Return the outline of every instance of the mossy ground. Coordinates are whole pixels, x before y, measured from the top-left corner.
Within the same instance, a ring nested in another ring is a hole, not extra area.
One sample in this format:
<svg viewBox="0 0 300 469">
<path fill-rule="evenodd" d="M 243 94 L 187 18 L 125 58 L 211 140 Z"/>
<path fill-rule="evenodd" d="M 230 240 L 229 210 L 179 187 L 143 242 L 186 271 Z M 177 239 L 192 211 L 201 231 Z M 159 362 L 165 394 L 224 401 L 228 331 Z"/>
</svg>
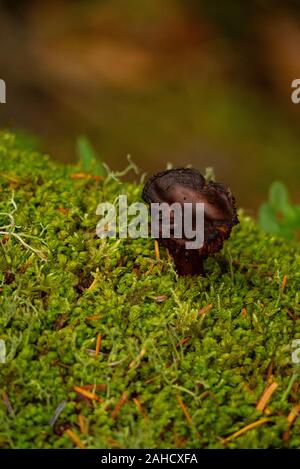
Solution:
<svg viewBox="0 0 300 469">
<path fill-rule="evenodd" d="M 0 399 L 0 448 L 73 448 L 74 444 L 67 430 L 71 430 L 87 448 L 129 447 L 144 448 L 235 448 L 300 447 L 300 418 L 293 424 L 288 438 L 282 438 L 288 427 L 287 416 L 299 400 L 298 371 L 291 359 L 291 341 L 300 338 L 299 273 L 300 243 L 286 241 L 259 232 L 253 219 L 240 215 L 241 224 L 236 228 L 222 250 L 227 263 L 212 258 L 206 261 L 207 277 L 177 278 L 167 253 L 161 249 L 161 261 L 155 258 L 153 240 L 99 240 L 94 231 L 99 218 L 94 214 L 99 201 L 113 201 L 118 194 L 128 193 L 129 203 L 140 199 L 141 185 L 71 176 L 79 169 L 69 166 L 59 166 L 46 157 L 19 149 L 11 134 L 1 133 L 0 141 L 0 227 L 12 222 L 8 215 L 14 208 L 10 202 L 13 198 L 17 208 L 12 215 L 16 224 L 14 231 L 37 252 L 28 249 L 13 235 L 0 235 L 0 338 L 6 342 L 7 363 L 0 365 L 0 388 L 9 398 L 14 414 L 9 411 L 4 399 Z M 225 437 L 265 416 L 255 406 L 272 379 L 279 385 L 267 405 L 268 422 L 226 443 Z M 83 398 L 73 388 L 88 386 L 101 398 L 101 402 Z M 48 423 L 63 400 L 66 404 L 53 427 Z M 99 357 L 93 353 L 98 333 L 103 337 Z M 204 315 L 198 312 L 208 305 L 213 305 Z M 284 290 L 281 283 L 286 274 L 287 282 Z M 191 418 L 185 416 L 181 401 Z"/>
</svg>

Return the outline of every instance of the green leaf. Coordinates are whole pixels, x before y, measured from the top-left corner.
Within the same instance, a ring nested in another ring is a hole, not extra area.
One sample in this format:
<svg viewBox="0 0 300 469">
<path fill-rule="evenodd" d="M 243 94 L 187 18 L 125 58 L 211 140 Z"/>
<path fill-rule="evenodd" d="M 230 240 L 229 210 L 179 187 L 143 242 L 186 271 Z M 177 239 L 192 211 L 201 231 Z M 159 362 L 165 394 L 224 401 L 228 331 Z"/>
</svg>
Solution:
<svg viewBox="0 0 300 469">
<path fill-rule="evenodd" d="M 272 207 L 277 213 L 280 212 L 287 215 L 291 213 L 291 207 L 289 203 L 289 197 L 287 189 L 284 184 L 278 181 L 274 181 L 276 182 L 273 182 L 270 188 L 269 195 L 269 200 L 270 204 Z"/>
<path fill-rule="evenodd" d="M 79 136 L 77 140 L 77 150 L 79 162 L 80 162 L 84 171 L 89 171 L 91 167 L 94 163 L 96 159 L 96 155 L 90 143 L 86 137 L 84 136 Z"/>
<path fill-rule="evenodd" d="M 291 240 L 295 238 L 295 227 L 289 220 L 285 219 L 279 222 L 280 230 L 279 234 L 283 237 Z"/>
<path fill-rule="evenodd" d="M 300 205 L 295 205 L 293 206 L 295 217 L 297 220 L 298 227 L 300 228 Z"/>
<path fill-rule="evenodd" d="M 98 160 L 95 152 L 92 146 L 87 138 L 83 134 L 77 138 L 77 150 L 78 160 L 82 167 L 83 171 L 105 177 L 108 173 L 102 163 Z"/>
<path fill-rule="evenodd" d="M 288 225 L 295 231 L 300 229 L 300 206 L 294 205 L 292 207 L 291 205 L 291 210 L 289 214 L 285 219 Z"/>
<path fill-rule="evenodd" d="M 258 214 L 258 222 L 261 229 L 268 233 L 277 234 L 281 233 L 280 232 L 280 228 L 279 223 L 276 217 L 276 213 L 272 206 L 268 203 L 264 203 L 260 206 Z"/>
</svg>

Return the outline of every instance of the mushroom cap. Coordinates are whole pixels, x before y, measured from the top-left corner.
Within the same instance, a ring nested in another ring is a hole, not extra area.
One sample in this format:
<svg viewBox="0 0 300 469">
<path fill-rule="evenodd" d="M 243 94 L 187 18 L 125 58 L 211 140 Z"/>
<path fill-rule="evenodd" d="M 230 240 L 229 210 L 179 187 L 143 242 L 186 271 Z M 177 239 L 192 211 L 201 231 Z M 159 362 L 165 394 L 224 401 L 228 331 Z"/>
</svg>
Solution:
<svg viewBox="0 0 300 469">
<path fill-rule="evenodd" d="M 148 204 L 165 202 L 170 205 L 175 202 L 179 202 L 183 206 L 184 203 L 204 203 L 204 243 L 202 247 L 197 250 L 199 256 L 204 258 L 213 253 L 218 251 L 222 248 L 224 240 L 229 237 L 233 226 L 238 223 L 237 212 L 234 199 L 228 186 L 224 184 L 212 182 L 207 182 L 200 172 L 191 168 L 179 168 L 164 171 L 154 175 L 148 179 L 143 190 L 142 197 Z M 181 251 L 185 251 L 185 243 L 187 240 L 184 236 L 180 239 L 172 237 L 169 239 L 160 239 L 161 243 L 167 246 L 174 257 Z"/>
</svg>

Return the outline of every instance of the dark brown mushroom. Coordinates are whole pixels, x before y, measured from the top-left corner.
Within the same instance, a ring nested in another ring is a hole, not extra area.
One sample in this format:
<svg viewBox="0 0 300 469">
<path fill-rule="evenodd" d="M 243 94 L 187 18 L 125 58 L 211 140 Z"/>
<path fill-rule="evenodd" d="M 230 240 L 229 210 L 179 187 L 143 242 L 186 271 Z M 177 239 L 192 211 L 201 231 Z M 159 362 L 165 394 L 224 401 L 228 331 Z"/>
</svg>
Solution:
<svg viewBox="0 0 300 469">
<path fill-rule="evenodd" d="M 142 196 L 145 201 L 149 204 L 166 202 L 170 207 L 175 202 L 179 202 L 182 208 L 182 219 L 184 215 L 184 203 L 192 203 L 194 208 L 196 203 L 204 203 L 204 243 L 200 249 L 186 249 L 186 242 L 189 241 L 183 234 L 181 239 L 173 236 L 172 225 L 172 216 L 170 220 L 170 230 L 171 234 L 170 238 L 164 238 L 159 235 L 157 240 L 168 249 L 174 259 L 176 270 L 180 276 L 189 275 L 204 274 L 203 260 L 212 254 L 218 252 L 222 248 L 224 240 L 229 237 L 233 226 L 238 223 L 237 211 L 235 205 L 235 200 L 227 186 L 221 183 L 207 182 L 200 172 L 194 169 L 188 168 L 178 168 L 164 171 L 154 175 L 146 182 Z"/>
</svg>

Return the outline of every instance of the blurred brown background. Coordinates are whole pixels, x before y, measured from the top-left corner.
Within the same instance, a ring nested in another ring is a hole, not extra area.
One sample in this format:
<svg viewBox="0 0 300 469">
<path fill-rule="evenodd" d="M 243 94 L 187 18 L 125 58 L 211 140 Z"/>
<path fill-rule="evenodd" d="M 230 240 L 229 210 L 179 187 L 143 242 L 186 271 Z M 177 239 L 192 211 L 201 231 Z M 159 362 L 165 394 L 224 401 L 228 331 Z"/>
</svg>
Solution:
<svg viewBox="0 0 300 469">
<path fill-rule="evenodd" d="M 291 104 L 291 81 L 300 77 L 300 1 L 255 0 L 251 1 L 235 0 L 222 1 L 202 0 L 74 0 L 0 1 L 0 77 L 7 82 L 7 104 L 0 106 L 0 126 L 17 130 L 20 140 L 29 146 L 37 144 L 40 149 L 63 161 L 75 161 L 75 142 L 78 135 L 84 134 L 90 139 L 101 159 L 114 169 L 122 169 L 127 163 L 125 156 L 129 153 L 142 170 L 152 173 L 165 168 L 168 161 L 177 166 L 191 164 L 201 170 L 208 166 L 214 166 L 218 180 L 229 183 L 241 206 L 255 210 L 266 196 L 269 184 L 276 178 L 287 184 L 296 200 L 300 201 L 300 105 Z"/>
</svg>

